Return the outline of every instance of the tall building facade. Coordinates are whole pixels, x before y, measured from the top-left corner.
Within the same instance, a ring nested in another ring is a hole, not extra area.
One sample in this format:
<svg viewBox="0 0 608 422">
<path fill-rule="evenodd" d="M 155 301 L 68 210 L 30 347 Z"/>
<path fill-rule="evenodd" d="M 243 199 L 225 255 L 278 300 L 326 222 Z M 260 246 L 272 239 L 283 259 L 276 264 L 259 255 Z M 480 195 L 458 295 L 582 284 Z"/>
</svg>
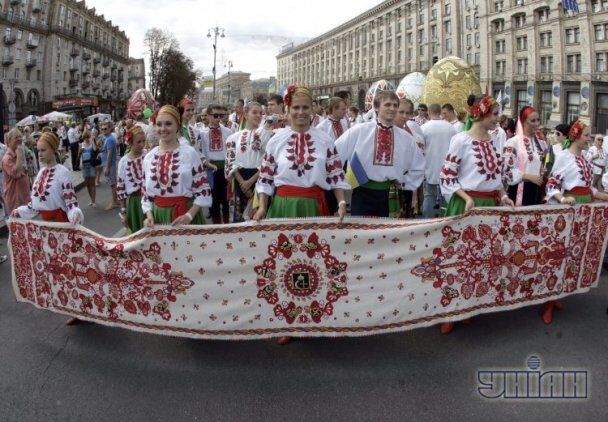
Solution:
<svg viewBox="0 0 608 422">
<path fill-rule="evenodd" d="M 219 104 L 231 106 L 234 101 L 239 98 L 243 98 L 242 91 L 246 83 L 250 82 L 250 73 L 238 71 L 230 71 L 216 79 L 216 102 Z"/>
<path fill-rule="evenodd" d="M 129 59 L 128 76 L 128 93 L 132 93 L 139 89 L 143 89 L 146 87 L 145 82 L 145 63 L 143 58 L 139 59 L 131 58 Z"/>
<path fill-rule="evenodd" d="M 396 84 L 408 73 L 416 71 L 426 73 L 437 60 L 450 55 L 459 56 L 471 65 L 479 78 L 483 92 L 502 93 L 506 114 L 513 116 L 527 103 L 539 109 L 543 123 L 550 126 L 580 118 L 590 122 L 594 131 L 604 133 L 608 128 L 608 0 L 578 0 L 580 13 L 564 12 L 561 1 L 551 0 L 388 0 L 323 34 L 302 44 L 283 46 L 277 57 L 277 71 L 278 87 L 294 83 L 307 83 L 318 97 L 329 95 L 338 90 L 349 90 L 354 101 L 363 107 L 365 94 L 372 83 L 381 78 Z"/>
<path fill-rule="evenodd" d="M 2 0 L 0 4 L 0 32 L 2 36 L 2 71 L 3 92 L 1 105 L 5 120 L 17 120 L 29 114 L 47 112 L 53 109 L 70 109 L 77 112 L 81 109 L 82 113 L 98 111 L 114 113 L 117 117 L 123 114 L 128 91 L 129 40 L 124 32 L 96 12 L 94 8 L 88 8 L 84 1 L 68 0 Z"/>
</svg>

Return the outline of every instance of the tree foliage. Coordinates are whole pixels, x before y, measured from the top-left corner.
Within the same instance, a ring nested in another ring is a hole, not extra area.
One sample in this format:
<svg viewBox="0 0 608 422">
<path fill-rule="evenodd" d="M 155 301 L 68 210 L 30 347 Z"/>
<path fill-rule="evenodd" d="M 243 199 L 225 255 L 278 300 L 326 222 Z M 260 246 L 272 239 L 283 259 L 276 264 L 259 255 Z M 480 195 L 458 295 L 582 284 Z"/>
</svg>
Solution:
<svg viewBox="0 0 608 422">
<path fill-rule="evenodd" d="M 146 31 L 144 42 L 145 47 L 148 49 L 150 70 L 149 74 L 150 90 L 154 98 L 158 100 L 160 76 L 164 71 L 163 57 L 169 49 L 175 49 L 179 48 L 178 43 L 174 36 L 168 31 L 157 28 L 152 28 Z"/>
<path fill-rule="evenodd" d="M 186 56 L 178 48 L 170 48 L 164 52 L 160 59 L 162 64 L 158 82 L 158 94 L 156 98 L 161 104 L 176 104 L 185 96 L 192 96 L 195 90 L 197 77 L 192 60 Z"/>
</svg>

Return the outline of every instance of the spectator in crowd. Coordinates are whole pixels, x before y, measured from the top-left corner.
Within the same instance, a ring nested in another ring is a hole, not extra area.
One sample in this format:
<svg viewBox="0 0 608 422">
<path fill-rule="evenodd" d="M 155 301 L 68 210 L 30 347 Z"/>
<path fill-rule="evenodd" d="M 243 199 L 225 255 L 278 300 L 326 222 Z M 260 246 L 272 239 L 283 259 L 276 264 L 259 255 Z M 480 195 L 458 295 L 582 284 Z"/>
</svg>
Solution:
<svg viewBox="0 0 608 422">
<path fill-rule="evenodd" d="M 112 190 L 112 200 L 105 210 L 110 210 L 119 206 L 116 189 L 117 177 L 117 142 L 116 138 L 112 132 L 112 125 L 109 121 L 102 124 L 102 129 L 104 137 L 104 142 L 101 154 L 103 171 L 107 181 Z"/>
<path fill-rule="evenodd" d="M 80 150 L 79 152 L 80 135 L 76 123 L 72 123 L 70 128 L 67 133 L 71 158 L 72 171 L 80 171 L 79 164 L 78 160 L 79 160 Z"/>
<path fill-rule="evenodd" d="M 8 132 L 6 139 L 7 150 L 2 159 L 3 187 L 4 199 L 6 207 L 6 211 L 9 215 L 16 208 L 22 205 L 26 205 L 30 199 L 30 181 L 25 166 L 25 154 L 22 147 L 23 135 L 19 129 L 15 128 Z"/>
<path fill-rule="evenodd" d="M 83 134 L 83 141 L 81 153 L 82 163 L 82 174 L 90 199 L 89 206 L 94 207 L 96 206 L 96 183 L 97 167 L 99 167 L 99 159 L 98 157 L 99 151 L 96 144 L 96 138 L 97 136 L 94 131 L 90 131 L 86 130 Z"/>
</svg>

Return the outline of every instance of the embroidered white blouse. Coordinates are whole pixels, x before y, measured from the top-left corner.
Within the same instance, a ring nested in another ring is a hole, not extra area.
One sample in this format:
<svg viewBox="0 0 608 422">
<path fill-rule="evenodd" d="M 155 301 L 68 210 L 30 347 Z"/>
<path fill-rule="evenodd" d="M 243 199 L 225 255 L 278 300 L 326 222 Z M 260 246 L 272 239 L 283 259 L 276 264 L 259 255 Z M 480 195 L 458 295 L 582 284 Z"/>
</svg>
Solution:
<svg viewBox="0 0 608 422">
<path fill-rule="evenodd" d="M 476 140 L 469 136 L 467 132 L 460 132 L 452 138 L 448 152 L 440 171 L 440 186 L 443 195 L 449 197 L 459 190 L 485 192 L 503 189 L 503 159 L 492 141 L 482 141 Z"/>
<path fill-rule="evenodd" d="M 257 169 L 261 164 L 268 142 L 274 134 L 272 130 L 261 127 L 254 131 L 244 130 L 236 133 L 230 136 L 227 141 L 227 150 L 225 162 L 225 174 L 228 177 L 241 168 L 252 169 Z"/>
<path fill-rule="evenodd" d="M 166 197 L 194 197 L 194 204 L 203 207 L 210 207 L 212 202 L 211 191 L 199 156 L 193 147 L 181 145 L 173 151 L 161 152 L 157 146 L 146 155 L 143 161 L 143 167 L 145 179 L 142 188 L 142 209 L 144 213 L 151 211 L 155 196 Z"/>
<path fill-rule="evenodd" d="M 135 192 L 140 191 L 144 180 L 143 167 L 143 161 L 144 157 L 143 155 L 133 160 L 126 155 L 120 159 L 118 166 L 117 182 L 116 189 L 118 200 L 126 200 L 128 196 Z"/>
<path fill-rule="evenodd" d="M 336 142 L 336 146 L 342 161 L 350 161 L 356 154 L 369 180 L 378 182 L 391 181 L 400 181 L 404 190 L 416 190 L 423 182 L 426 159 L 415 140 L 409 133 L 402 129 L 395 127 L 382 127 L 378 122 L 369 122 L 357 125 L 345 132 Z"/>
<path fill-rule="evenodd" d="M 524 174 L 529 174 L 540 175 L 544 164 L 546 147 L 545 142 L 535 137 L 533 138 L 524 137 L 524 141 L 525 151 L 519 151 L 520 146 L 519 137 L 515 136 L 507 140 L 504 149 L 504 154 L 505 176 L 508 184 L 512 186 L 522 182 Z M 520 156 L 525 157 L 525 168 L 523 172 L 520 169 Z"/>
<path fill-rule="evenodd" d="M 202 156 L 211 161 L 224 161 L 226 156 L 226 140 L 234 133 L 229 129 L 221 125 L 216 128 L 210 128 L 207 130 L 201 132 L 199 137 L 200 141 L 198 146 L 199 150 L 199 154 L 202 153 Z"/>
<path fill-rule="evenodd" d="M 564 194 L 564 192 L 569 191 L 577 187 L 591 188 L 594 195 L 597 193 L 597 189 L 592 186 L 592 172 L 591 165 L 583 155 L 575 156 L 569 149 L 565 149 L 557 155 L 551 174 L 546 186 L 548 202 L 553 204 L 558 203 L 553 197 L 557 194 Z"/>
<path fill-rule="evenodd" d="M 84 215 L 82 211 L 79 207 L 77 197 L 72 184 L 70 171 L 62 165 L 58 164 L 51 168 L 43 167 L 39 172 L 35 178 L 31 194 L 31 199 L 28 205 L 20 206 L 17 209 L 21 218 L 28 219 L 33 219 L 42 211 L 51 211 L 60 209 L 67 213 L 68 220 L 72 221 L 76 214 L 80 216 L 80 224 L 84 223 Z"/>
<path fill-rule="evenodd" d="M 271 196 L 276 188 L 285 185 L 304 187 L 318 186 L 324 190 L 341 189 L 350 190 L 350 186 L 346 182 L 341 160 L 333 143 L 327 134 L 312 126 L 306 134 L 301 134 L 288 128 L 278 130 L 268 143 L 265 154 L 259 169 L 260 173 L 256 186 L 257 191 Z"/>
<path fill-rule="evenodd" d="M 318 130 L 319 129 L 328 134 L 333 141 L 334 141 L 345 132 L 349 129 L 349 126 L 345 123 L 344 119 L 337 121 L 333 120 L 330 116 L 330 118 L 325 119 L 316 126 Z"/>
<path fill-rule="evenodd" d="M 592 167 L 592 171 L 594 175 L 603 175 L 606 165 L 606 155 L 603 149 L 601 148 L 598 149 L 596 146 L 591 146 L 587 152 L 586 156 L 587 160 L 591 163 Z M 598 155 L 598 157 L 594 158 L 595 155 Z"/>
</svg>

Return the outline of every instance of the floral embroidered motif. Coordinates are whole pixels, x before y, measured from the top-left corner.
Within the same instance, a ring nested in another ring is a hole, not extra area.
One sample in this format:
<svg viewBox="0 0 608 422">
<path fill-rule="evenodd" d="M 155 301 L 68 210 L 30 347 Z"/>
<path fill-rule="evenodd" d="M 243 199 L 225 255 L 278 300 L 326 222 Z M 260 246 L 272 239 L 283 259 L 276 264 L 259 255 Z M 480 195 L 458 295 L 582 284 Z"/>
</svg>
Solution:
<svg viewBox="0 0 608 422">
<path fill-rule="evenodd" d="M 440 177 L 440 183 L 447 186 L 451 185 L 455 185 L 459 184 L 458 172 L 462 159 L 456 156 L 448 154 L 441 168 Z"/>
<path fill-rule="evenodd" d="M 385 166 L 393 166 L 394 144 L 394 136 L 392 127 L 388 127 L 388 128 L 378 125 L 376 129 L 376 133 L 374 147 L 375 148 L 374 155 L 374 165 Z"/>
<path fill-rule="evenodd" d="M 341 122 L 337 120 L 330 119 L 330 120 L 332 124 L 336 139 L 340 137 L 343 133 L 343 128 Z"/>
<path fill-rule="evenodd" d="M 33 187 L 33 192 L 34 196 L 38 198 L 41 202 L 45 202 L 50 192 L 51 185 L 53 181 L 55 174 L 55 167 L 51 168 L 44 168 L 40 178 L 36 181 Z"/>
<path fill-rule="evenodd" d="M 497 152 L 491 141 L 480 141 L 474 140 L 472 143 L 472 148 L 478 169 L 477 168 L 478 173 L 484 176 L 486 180 L 495 180 L 500 171 L 502 164 L 501 156 Z"/>
<path fill-rule="evenodd" d="M 223 151 L 223 138 L 221 128 L 217 127 L 218 128 L 210 128 L 209 133 L 209 152 L 219 152 Z"/>
<path fill-rule="evenodd" d="M 306 171 L 313 169 L 311 163 L 315 162 L 316 158 L 313 155 L 316 149 L 309 133 L 298 134 L 294 133 L 288 143 L 288 148 L 286 149 L 288 161 L 292 162 L 290 169 L 296 171 L 297 171 L 298 177 L 302 177 Z"/>
<path fill-rule="evenodd" d="M 590 187 L 592 180 L 592 172 L 590 163 L 581 155 L 575 158 L 578 168 L 578 172 L 582 181 L 584 182 L 586 187 Z"/>
<path fill-rule="evenodd" d="M 155 188 L 160 190 L 161 196 L 163 196 L 174 191 L 173 187 L 178 186 L 180 154 L 178 151 L 174 152 L 168 152 L 162 153 L 162 155 L 155 154 L 154 157 L 151 168 L 151 180 L 155 182 Z"/>
</svg>

